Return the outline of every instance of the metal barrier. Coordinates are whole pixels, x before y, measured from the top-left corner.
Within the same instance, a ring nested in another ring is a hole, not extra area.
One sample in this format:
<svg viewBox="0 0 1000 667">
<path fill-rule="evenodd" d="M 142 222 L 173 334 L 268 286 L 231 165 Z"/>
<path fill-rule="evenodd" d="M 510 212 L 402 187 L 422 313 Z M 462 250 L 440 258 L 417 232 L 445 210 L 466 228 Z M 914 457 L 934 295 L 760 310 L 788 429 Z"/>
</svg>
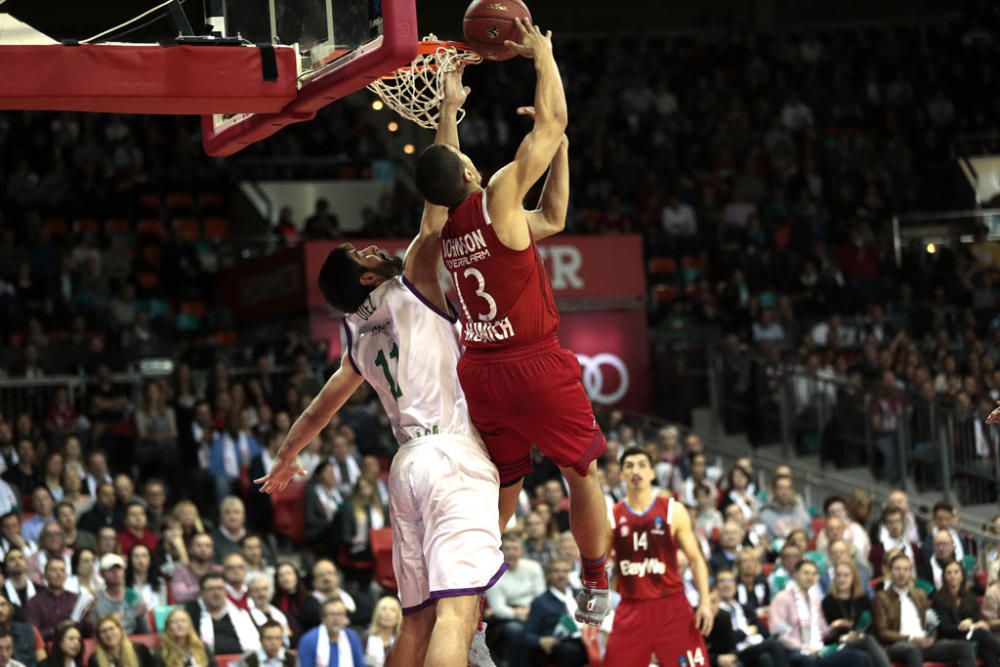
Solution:
<svg viewBox="0 0 1000 667">
<path fill-rule="evenodd" d="M 745 433 L 753 448 L 780 444 L 784 457 L 818 455 L 822 465 L 832 464 L 840 469 L 867 465 L 874 477 L 909 490 L 940 489 L 948 499 L 967 505 L 997 502 L 1000 484 L 1000 429 L 984 425 L 985 414 L 979 414 L 968 404 L 937 396 L 929 400 L 896 389 L 862 384 L 859 375 L 845 378 L 825 369 L 794 366 L 759 357 L 715 354 L 709 364 L 710 402 L 714 416 L 728 434 Z"/>
</svg>

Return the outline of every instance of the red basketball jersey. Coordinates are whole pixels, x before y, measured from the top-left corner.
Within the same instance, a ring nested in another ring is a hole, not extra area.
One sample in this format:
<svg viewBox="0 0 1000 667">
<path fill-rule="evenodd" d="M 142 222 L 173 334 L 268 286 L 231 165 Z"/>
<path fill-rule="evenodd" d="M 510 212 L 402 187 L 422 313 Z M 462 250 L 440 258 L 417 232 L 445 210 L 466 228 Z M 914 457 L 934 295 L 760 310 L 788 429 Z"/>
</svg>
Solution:
<svg viewBox="0 0 1000 667">
<path fill-rule="evenodd" d="M 624 600 L 637 600 L 661 598 L 676 594 L 683 594 L 684 586 L 678 572 L 677 559 L 677 545 L 671 533 L 671 521 L 674 499 L 657 495 L 650 507 L 640 514 L 628 506 L 625 500 L 619 501 L 614 507 L 613 545 L 618 579 L 618 590 Z"/>
<path fill-rule="evenodd" d="M 441 234 L 443 260 L 457 292 L 462 322 L 463 341 L 469 348 L 500 348 L 545 339 L 555 333 L 560 321 L 550 285 L 534 241 L 527 249 L 517 251 L 506 247 L 498 238 L 492 226 L 486 206 L 487 196 L 484 190 L 469 196 L 451 211 Z"/>
</svg>

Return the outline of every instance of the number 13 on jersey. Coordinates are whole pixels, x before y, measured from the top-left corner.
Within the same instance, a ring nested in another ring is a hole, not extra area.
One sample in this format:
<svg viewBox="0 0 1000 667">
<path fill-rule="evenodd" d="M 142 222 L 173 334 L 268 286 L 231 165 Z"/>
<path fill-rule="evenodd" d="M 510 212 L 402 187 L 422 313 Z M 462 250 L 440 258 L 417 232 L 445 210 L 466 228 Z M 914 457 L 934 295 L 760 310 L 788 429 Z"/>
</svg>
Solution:
<svg viewBox="0 0 1000 667">
<path fill-rule="evenodd" d="M 485 289 L 485 279 L 481 271 L 475 268 L 467 268 L 462 275 L 466 278 L 472 277 L 478 282 L 475 291 L 475 295 L 484 300 L 488 306 L 488 312 L 484 314 L 482 313 L 477 313 L 478 321 L 489 322 L 494 320 L 498 311 L 496 301 Z M 452 274 L 459 300 L 467 319 L 471 321 L 472 317 L 463 295 L 463 291 L 460 284 L 458 272 L 456 270 Z"/>
</svg>

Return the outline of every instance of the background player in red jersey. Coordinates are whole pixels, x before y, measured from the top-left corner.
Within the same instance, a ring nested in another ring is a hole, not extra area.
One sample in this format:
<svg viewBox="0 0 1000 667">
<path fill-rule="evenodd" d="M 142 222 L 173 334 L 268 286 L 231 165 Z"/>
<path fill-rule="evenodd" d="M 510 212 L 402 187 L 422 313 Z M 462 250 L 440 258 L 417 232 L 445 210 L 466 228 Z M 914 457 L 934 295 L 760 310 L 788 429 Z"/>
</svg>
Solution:
<svg viewBox="0 0 1000 667">
<path fill-rule="evenodd" d="M 626 498 L 614 506 L 611 539 L 616 565 L 618 588 L 623 600 L 616 609 L 605 660 L 607 667 L 647 667 L 654 652 L 660 665 L 678 665 L 682 656 L 691 667 L 708 664 L 708 656 L 703 637 L 711 632 L 714 615 L 710 603 L 707 567 L 692 529 L 691 520 L 683 504 L 653 491 L 652 482 L 655 476 L 652 459 L 644 449 L 633 447 L 624 451 L 621 467 L 627 491 Z M 684 585 L 677 564 L 677 549 L 682 549 L 689 561 L 700 597 L 698 610 L 693 614 L 684 592 Z"/>
<path fill-rule="evenodd" d="M 551 33 L 543 34 L 538 27 L 517 21 L 521 42 L 506 45 L 534 61 L 537 78 L 533 129 L 522 142 L 513 161 L 496 172 L 484 190 L 476 166 L 454 145 L 436 144 L 425 149 L 418 162 L 416 180 L 420 193 L 431 203 L 449 207 L 449 218 L 441 234 L 444 262 L 455 284 L 463 323 L 464 354 L 457 368 L 472 418 L 501 474 L 500 514 L 502 526 L 512 517 L 523 476 L 531 470 L 530 447 L 534 443 L 561 468 L 571 490 L 571 528 L 582 556 L 584 586 L 578 598 L 577 620 L 597 626 L 609 610 L 605 562 L 607 511 L 594 462 L 607 447 L 580 379 L 581 369 L 574 355 L 560 346 L 556 336 L 559 320 L 550 285 L 534 242 L 563 230 L 568 200 L 567 119 L 566 100 L 551 44 Z M 551 165 L 552 169 L 543 191 L 541 211 L 524 211 L 523 197 Z"/>
</svg>

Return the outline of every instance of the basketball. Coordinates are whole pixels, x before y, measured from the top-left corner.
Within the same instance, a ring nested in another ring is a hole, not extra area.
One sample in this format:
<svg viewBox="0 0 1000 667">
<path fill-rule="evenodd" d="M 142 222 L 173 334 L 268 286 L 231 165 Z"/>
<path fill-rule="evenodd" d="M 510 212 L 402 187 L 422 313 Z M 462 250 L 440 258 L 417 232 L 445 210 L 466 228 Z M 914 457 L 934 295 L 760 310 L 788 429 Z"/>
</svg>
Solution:
<svg viewBox="0 0 1000 667">
<path fill-rule="evenodd" d="M 503 45 L 505 40 L 519 41 L 520 35 L 514 21 L 517 17 L 531 22 L 531 13 L 525 4 L 519 0 L 474 0 L 469 6 L 465 14 L 463 24 L 465 40 L 472 49 L 487 60 L 502 61 L 515 57 L 516 53 Z"/>
</svg>

